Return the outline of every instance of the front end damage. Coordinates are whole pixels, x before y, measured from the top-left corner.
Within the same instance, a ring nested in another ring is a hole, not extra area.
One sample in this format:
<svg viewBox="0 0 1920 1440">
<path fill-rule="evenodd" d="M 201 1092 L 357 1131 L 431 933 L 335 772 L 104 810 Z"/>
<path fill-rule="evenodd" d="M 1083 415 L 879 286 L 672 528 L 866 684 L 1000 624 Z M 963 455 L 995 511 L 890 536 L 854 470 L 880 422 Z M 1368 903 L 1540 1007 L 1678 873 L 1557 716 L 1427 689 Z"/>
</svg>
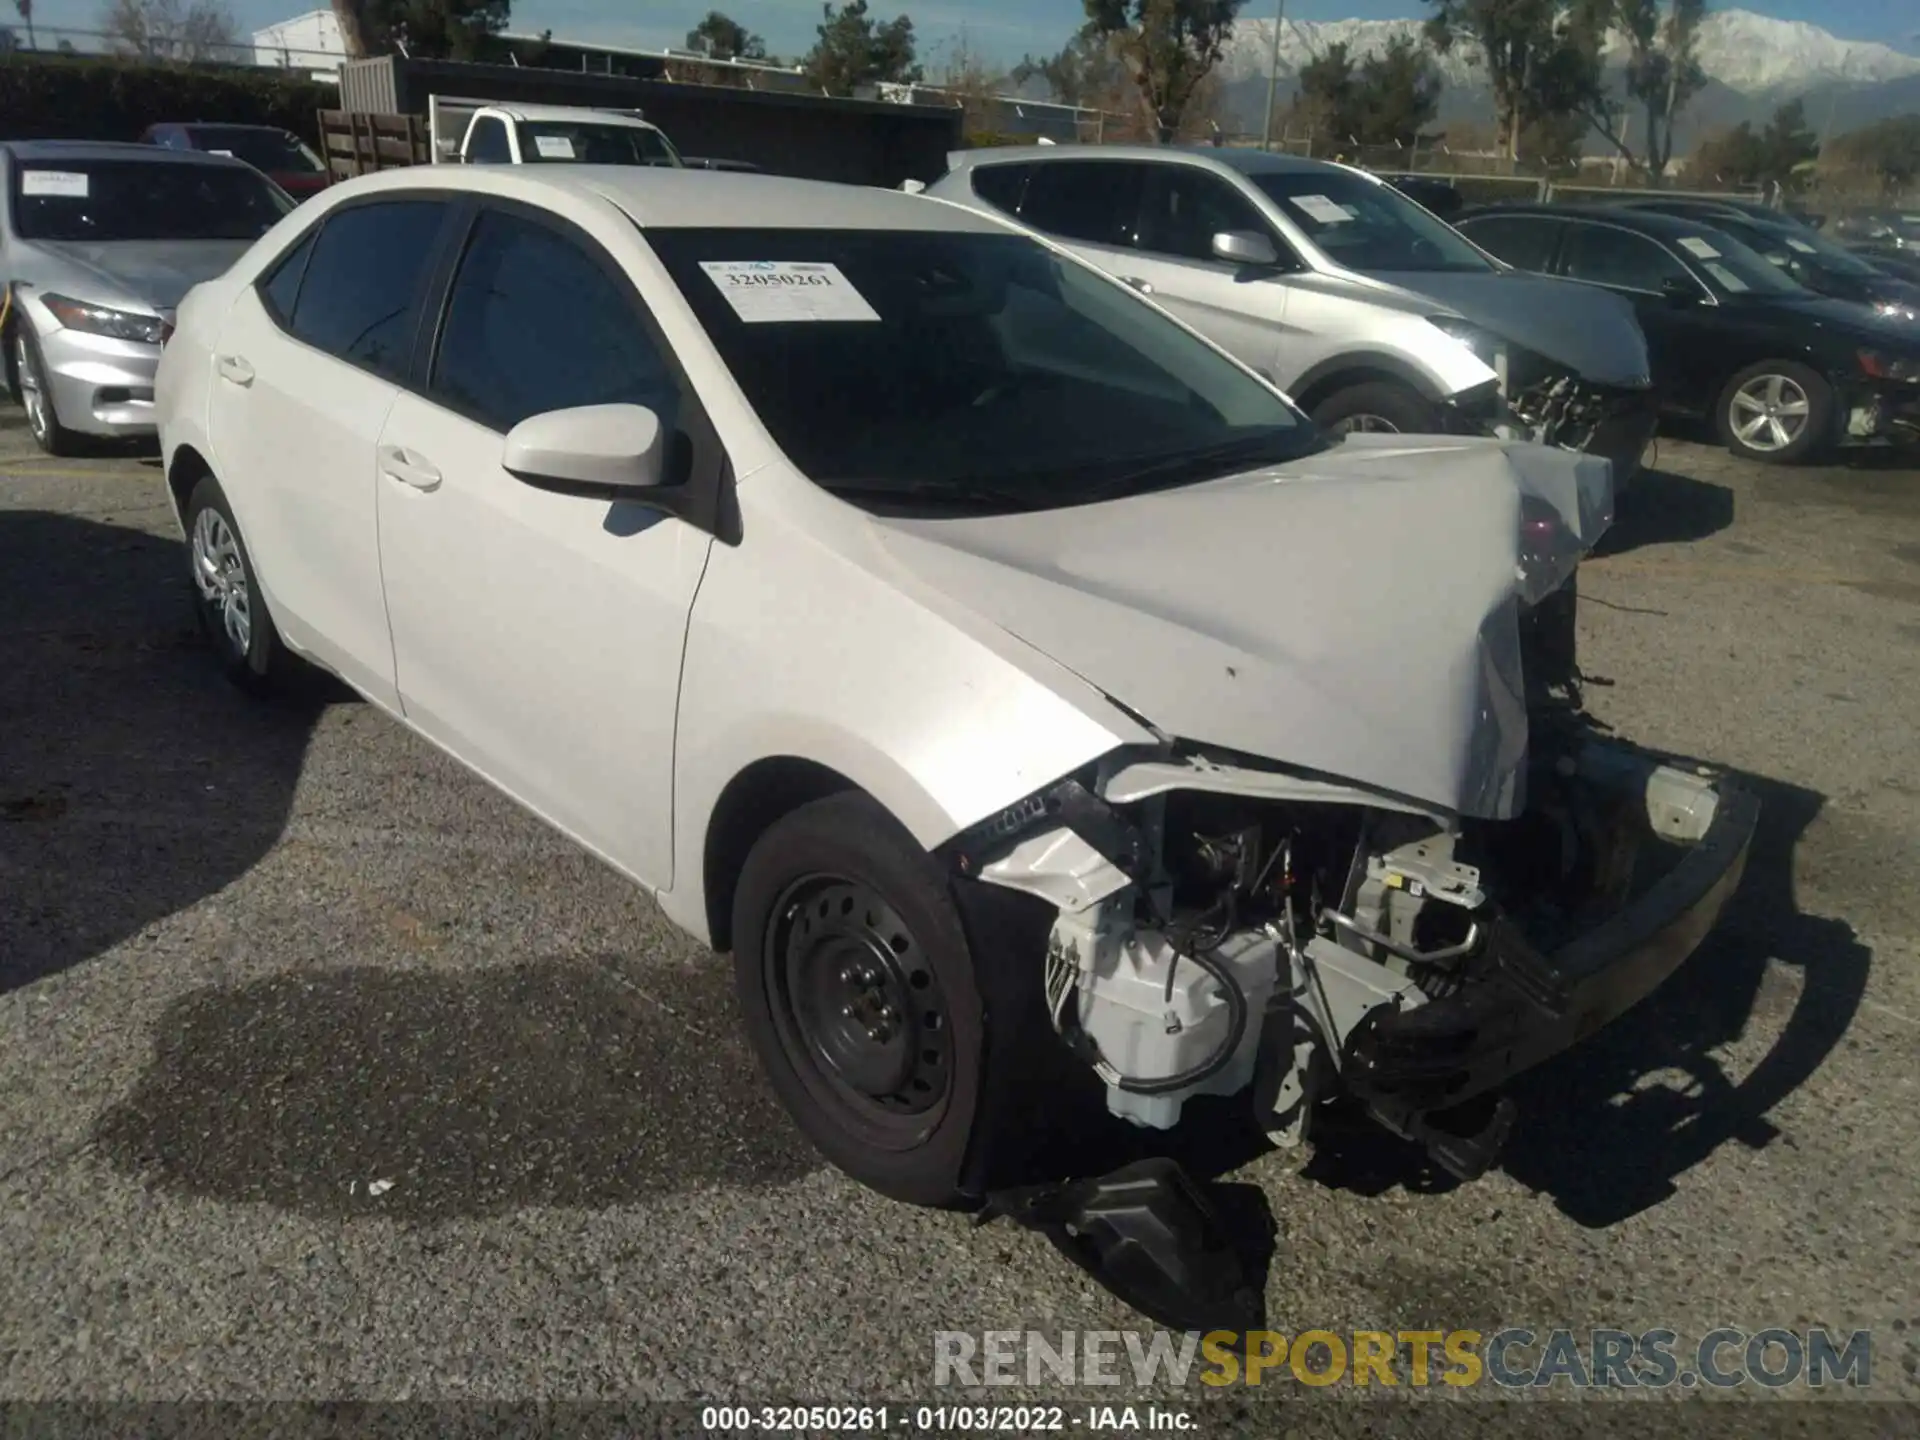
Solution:
<svg viewBox="0 0 1920 1440">
<path fill-rule="evenodd" d="M 1727 772 L 1613 739 L 1586 714 L 1575 655 L 1576 566 L 1610 518 L 1606 505 L 1559 496 L 1532 470 L 1511 592 L 1481 632 L 1479 670 L 1506 678 L 1508 693 L 1481 692 L 1477 721 L 1456 743 L 1513 769 L 1506 783 L 1462 786 L 1477 802 L 1450 806 L 1167 733 L 1159 744 L 1123 748 L 962 833 L 945 848 L 962 877 L 1041 897 L 1056 909 L 1045 956 L 1045 1004 L 1059 1038 L 1105 1082 L 1108 1110 L 1140 1127 L 1173 1128 L 1191 1097 L 1243 1095 L 1277 1144 L 1298 1144 L 1321 1101 L 1347 1097 L 1463 1179 L 1491 1164 L 1512 1120 L 1502 1083 L 1594 1033 L 1658 987 L 1701 943 L 1739 883 L 1757 819 L 1756 800 Z"/>
<path fill-rule="evenodd" d="M 1722 771 L 1653 754 L 1575 726 L 1554 724 L 1530 760 L 1527 807 L 1513 820 L 1464 820 L 1355 787 L 1185 746 L 1117 754 L 960 837 L 953 859 L 965 876 L 1044 897 L 1058 909 L 1046 952 L 1046 1002 L 1057 1033 L 1106 1083 L 1109 1110 L 1140 1127 L 1172 1128 L 1192 1096 L 1246 1094 L 1277 1144 L 1298 1143 L 1318 1101 L 1349 1095 L 1392 1131 L 1425 1143 L 1441 1165 L 1468 1179 L 1492 1162 L 1511 1112 L 1503 1100 L 1463 1131 L 1463 1106 L 1605 1025 L 1657 987 L 1700 944 L 1739 881 L 1757 816 L 1755 801 Z"/>
</svg>

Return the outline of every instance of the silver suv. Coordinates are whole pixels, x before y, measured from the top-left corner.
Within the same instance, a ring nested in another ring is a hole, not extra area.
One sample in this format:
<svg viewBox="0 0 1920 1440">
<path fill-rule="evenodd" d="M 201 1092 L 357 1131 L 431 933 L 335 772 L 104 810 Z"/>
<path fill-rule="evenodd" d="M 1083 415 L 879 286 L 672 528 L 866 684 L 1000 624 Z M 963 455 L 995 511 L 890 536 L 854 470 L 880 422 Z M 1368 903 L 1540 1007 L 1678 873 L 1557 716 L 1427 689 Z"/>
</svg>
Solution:
<svg viewBox="0 0 1920 1440">
<path fill-rule="evenodd" d="M 1613 462 L 1617 484 L 1630 479 L 1656 423 L 1645 340 L 1631 307 L 1615 296 L 1515 271 L 1376 177 L 1346 166 L 1248 150 L 1107 146 L 1007 148 L 956 152 L 928 195 L 1015 219 L 1122 279 L 1265 375 L 1328 430 L 1491 433 L 1600 454 Z"/>
</svg>

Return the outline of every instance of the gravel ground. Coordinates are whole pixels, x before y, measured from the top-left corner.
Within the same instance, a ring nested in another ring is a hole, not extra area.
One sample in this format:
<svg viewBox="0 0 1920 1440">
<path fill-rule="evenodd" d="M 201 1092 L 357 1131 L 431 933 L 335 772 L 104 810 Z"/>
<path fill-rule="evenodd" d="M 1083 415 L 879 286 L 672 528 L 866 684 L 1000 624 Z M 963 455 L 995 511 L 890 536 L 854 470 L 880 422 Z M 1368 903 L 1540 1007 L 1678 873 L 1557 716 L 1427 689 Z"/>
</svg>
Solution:
<svg viewBox="0 0 1920 1440">
<path fill-rule="evenodd" d="M 0 1378 L 0 1398 L 20 1400 L 932 1400 L 933 1331 L 1142 1329 L 1140 1321 L 1030 1235 L 882 1202 L 826 1170 L 776 1108 L 736 1031 L 726 967 L 669 929 L 647 901 L 369 707 L 333 690 L 263 709 L 218 682 L 189 628 L 181 548 L 151 461 L 36 459 L 10 410 L 0 446 L 0 988 Z M 1920 474 L 1876 465 L 1772 474 L 1669 440 L 1604 554 L 1585 569 L 1584 664 L 1617 684 L 1594 692 L 1595 709 L 1627 735 L 1739 766 L 1763 787 L 1765 833 L 1726 925 L 1666 988 L 1623 1023 L 1521 1087 L 1522 1123 L 1500 1171 L 1453 1186 L 1385 1139 L 1336 1134 L 1304 1164 L 1277 1153 L 1228 1157 L 1279 1226 L 1266 1292 L 1275 1328 L 1734 1327 L 1872 1327 L 1874 1394 L 1920 1401 L 1920 911 L 1913 870 L 1920 853 Z M 1218 1430 L 1374 1434 L 1387 1413 L 1336 1388 L 1275 1415 L 1206 1405 L 1191 1386 L 1182 1396 Z M 1613 1415 L 1596 1402 L 1555 1408 L 1558 1433 Z M 1911 1435 L 1918 1410 L 1840 1407 Z M 1057 1398 L 1120 1404 L 1137 1395 L 1081 1390 Z M 1393 1433 L 1439 1408 L 1394 1406 Z"/>
</svg>

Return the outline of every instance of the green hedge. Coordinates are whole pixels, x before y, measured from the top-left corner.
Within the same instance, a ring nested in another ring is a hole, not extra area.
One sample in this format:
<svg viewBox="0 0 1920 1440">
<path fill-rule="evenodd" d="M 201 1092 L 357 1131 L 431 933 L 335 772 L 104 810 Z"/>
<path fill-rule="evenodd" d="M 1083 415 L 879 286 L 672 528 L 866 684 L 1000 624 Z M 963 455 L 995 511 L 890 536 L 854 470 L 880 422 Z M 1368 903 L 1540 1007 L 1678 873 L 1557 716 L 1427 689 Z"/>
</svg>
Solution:
<svg viewBox="0 0 1920 1440">
<path fill-rule="evenodd" d="M 224 67 L 154 64 L 89 57 L 13 54 L 0 59 L 0 139 L 136 140 L 148 125 L 167 121 L 280 125 L 314 144 L 317 109 L 338 107 L 337 91 L 296 73 Z"/>
</svg>

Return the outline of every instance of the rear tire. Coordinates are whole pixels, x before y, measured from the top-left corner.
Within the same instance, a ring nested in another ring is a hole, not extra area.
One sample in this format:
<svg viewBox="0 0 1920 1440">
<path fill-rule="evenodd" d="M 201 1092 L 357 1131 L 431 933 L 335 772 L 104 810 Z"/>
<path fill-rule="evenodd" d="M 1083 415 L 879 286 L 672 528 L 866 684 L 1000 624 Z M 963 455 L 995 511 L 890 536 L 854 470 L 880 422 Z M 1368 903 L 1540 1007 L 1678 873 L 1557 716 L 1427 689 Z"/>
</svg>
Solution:
<svg viewBox="0 0 1920 1440">
<path fill-rule="evenodd" d="M 969 939 L 969 909 L 945 871 L 890 814 L 863 793 L 848 791 L 811 803 L 775 822 L 752 848 L 738 880 L 732 914 L 736 990 L 745 1025 L 772 1088 L 796 1124 L 835 1166 L 867 1187 L 906 1203 L 951 1208 L 978 1198 L 974 1180 L 988 1173 L 988 1150 L 1002 1148 L 1047 1092 L 1009 1082 L 1014 1075 L 1032 1084 L 1032 1016 L 1043 1017 L 1043 947 L 996 943 L 975 946 Z"/>
<path fill-rule="evenodd" d="M 198 481 L 191 492 L 184 516 L 195 616 L 201 630 L 214 649 L 226 678 L 252 693 L 269 690 L 283 680 L 293 661 L 277 633 L 252 561 L 228 501 L 217 481 L 209 474 Z"/>
<path fill-rule="evenodd" d="M 1336 436 L 1348 433 L 1436 433 L 1440 428 L 1437 408 L 1407 385 L 1392 381 L 1366 381 L 1340 388 L 1320 401 L 1312 410 L 1312 419 L 1322 430 Z"/>
<path fill-rule="evenodd" d="M 1835 396 L 1825 379 L 1808 367 L 1792 361 L 1762 361 L 1739 372 L 1726 384 L 1716 407 L 1716 427 L 1731 453 L 1743 458 L 1769 464 L 1797 464 L 1812 458 L 1830 441 Z"/>
</svg>

